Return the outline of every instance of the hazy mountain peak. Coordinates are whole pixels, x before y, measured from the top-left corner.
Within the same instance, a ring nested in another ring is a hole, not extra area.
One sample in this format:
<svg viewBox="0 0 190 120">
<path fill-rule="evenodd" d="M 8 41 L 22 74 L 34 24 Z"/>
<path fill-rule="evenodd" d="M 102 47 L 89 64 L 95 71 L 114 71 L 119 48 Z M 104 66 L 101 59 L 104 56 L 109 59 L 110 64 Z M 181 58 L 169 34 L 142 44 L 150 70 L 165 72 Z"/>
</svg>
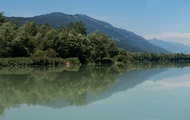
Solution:
<svg viewBox="0 0 190 120">
<path fill-rule="evenodd" d="M 158 46 L 163 48 L 167 50 L 172 53 L 182 53 L 189 54 L 190 52 L 190 47 L 189 46 L 174 42 L 168 42 L 163 40 L 159 40 L 159 39 L 154 38 L 150 40 L 149 39 L 150 43 L 151 43 Z"/>
</svg>

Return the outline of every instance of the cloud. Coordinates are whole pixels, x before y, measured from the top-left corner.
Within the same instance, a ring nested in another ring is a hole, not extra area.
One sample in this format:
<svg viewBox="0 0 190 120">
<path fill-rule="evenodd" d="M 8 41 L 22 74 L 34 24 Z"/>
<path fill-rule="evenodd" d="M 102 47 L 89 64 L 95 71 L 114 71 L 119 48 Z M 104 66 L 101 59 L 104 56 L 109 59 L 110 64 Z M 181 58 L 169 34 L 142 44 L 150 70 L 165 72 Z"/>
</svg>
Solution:
<svg viewBox="0 0 190 120">
<path fill-rule="evenodd" d="M 155 38 L 161 39 L 170 38 L 181 38 L 190 39 L 190 33 L 185 33 L 171 32 L 165 32 L 163 33 L 157 34 L 145 35 L 144 37 L 148 39 Z"/>
<path fill-rule="evenodd" d="M 159 81 L 155 82 L 150 80 L 147 81 L 143 83 L 147 86 L 148 89 L 153 90 L 158 90 L 173 89 L 183 87 L 183 88 L 186 87 L 186 88 L 190 88 L 190 81 L 176 82 L 163 81 Z"/>
<path fill-rule="evenodd" d="M 17 12 L 11 11 L 13 12 L 7 12 L 6 11 L 5 16 L 10 17 L 14 16 L 15 17 L 32 17 L 36 15 L 38 15 L 33 12 L 27 11 L 21 12 Z"/>
<path fill-rule="evenodd" d="M 145 37 L 147 39 L 151 39 L 155 38 L 166 41 L 171 41 L 180 43 L 188 45 L 190 45 L 190 33 L 186 33 L 172 32 L 162 32 L 164 33 L 156 34 L 150 34 L 142 36 Z"/>
</svg>

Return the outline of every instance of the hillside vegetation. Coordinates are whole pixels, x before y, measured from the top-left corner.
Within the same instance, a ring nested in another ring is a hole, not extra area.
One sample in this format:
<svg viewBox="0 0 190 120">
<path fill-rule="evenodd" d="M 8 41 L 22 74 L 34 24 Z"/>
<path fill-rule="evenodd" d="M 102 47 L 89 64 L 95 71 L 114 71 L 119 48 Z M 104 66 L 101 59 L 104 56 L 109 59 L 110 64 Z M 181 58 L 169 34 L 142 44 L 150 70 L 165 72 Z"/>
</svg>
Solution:
<svg viewBox="0 0 190 120">
<path fill-rule="evenodd" d="M 113 39 L 116 44 L 116 45 L 118 48 L 122 48 L 131 52 L 139 52 L 158 53 L 169 53 L 168 51 L 156 45 L 151 44 L 149 41 L 142 37 L 132 32 L 128 31 L 124 29 L 117 28 L 106 22 L 97 20 L 86 15 L 77 14 L 73 15 L 70 15 L 58 12 L 54 12 L 56 13 L 53 13 L 42 15 L 26 18 L 20 17 L 10 17 L 6 19 L 13 20 L 18 20 L 21 25 L 25 24 L 27 21 L 34 22 L 38 25 L 43 24 L 47 24 L 47 23 L 53 27 L 54 29 L 58 29 L 61 26 L 66 26 L 71 22 L 75 23 L 79 21 L 81 21 L 86 24 L 85 25 L 87 34 L 89 34 L 95 31 L 95 30 L 99 30 L 102 33 L 106 34 L 108 37 Z"/>
<path fill-rule="evenodd" d="M 144 61 L 190 61 L 190 55 L 182 54 L 183 53 L 177 54 L 167 54 L 145 53 L 147 52 L 139 53 L 132 53 L 123 49 L 116 47 L 115 42 L 106 35 L 98 31 L 95 31 L 87 35 L 86 30 L 85 24 L 80 21 L 75 23 L 71 22 L 65 27 L 60 27 L 57 29 L 52 28 L 49 24 L 45 24 L 37 25 L 33 22 L 27 22 L 21 26 L 18 25 L 17 22 L 11 21 L 7 21 L 1 13 L 0 16 L 0 65 L 8 64 L 7 66 L 11 65 L 15 66 L 15 63 L 19 65 L 21 64 L 28 65 L 44 65 L 53 64 L 57 62 L 56 64 L 62 64 L 62 60 L 58 59 L 53 60 L 48 58 L 55 58 L 68 59 L 78 64 L 79 62 L 82 63 L 126 63 Z M 18 57 L 27 57 L 31 59 L 18 59 Z M 25 64 L 20 61 L 24 60 L 29 64 Z M 39 59 L 33 59 L 37 57 Z M 75 59 L 69 59 L 73 57 Z M 10 59 L 3 59 L 8 58 Z M 11 59 L 14 58 L 14 60 Z"/>
</svg>

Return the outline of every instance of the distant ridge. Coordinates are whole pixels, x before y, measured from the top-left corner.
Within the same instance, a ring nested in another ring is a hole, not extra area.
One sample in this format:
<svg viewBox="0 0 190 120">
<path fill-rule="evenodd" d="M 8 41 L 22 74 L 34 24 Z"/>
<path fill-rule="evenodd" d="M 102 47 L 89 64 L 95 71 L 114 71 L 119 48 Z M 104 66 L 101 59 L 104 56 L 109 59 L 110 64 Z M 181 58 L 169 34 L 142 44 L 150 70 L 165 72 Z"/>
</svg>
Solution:
<svg viewBox="0 0 190 120">
<path fill-rule="evenodd" d="M 155 38 L 153 39 L 151 39 L 150 42 L 151 43 L 158 46 L 163 48 L 164 49 L 165 49 L 170 52 L 173 53 L 179 53 L 190 54 L 190 46 L 185 45 L 178 43 L 172 42 L 168 42 L 161 40 L 159 40 Z"/>
<path fill-rule="evenodd" d="M 32 21 L 36 23 L 37 24 L 45 24 L 47 23 L 51 25 L 52 27 L 57 28 L 61 26 L 65 26 L 69 24 L 71 21 L 74 22 L 81 21 L 85 23 L 87 29 L 87 33 L 90 33 L 96 30 L 98 30 L 103 33 L 108 35 L 109 37 L 114 39 L 116 43 L 117 47 L 120 47 L 132 52 L 139 52 L 158 53 L 169 53 L 168 51 L 162 48 L 152 44 L 149 41 L 142 37 L 132 32 L 128 31 L 127 30 L 114 27 L 110 24 L 109 23 L 97 20 L 86 15 L 80 14 L 70 15 L 59 12 L 55 12 L 53 13 L 31 17 L 26 18 L 22 17 L 6 17 L 10 20 L 19 20 L 21 24 L 23 24 L 27 21 Z"/>
</svg>

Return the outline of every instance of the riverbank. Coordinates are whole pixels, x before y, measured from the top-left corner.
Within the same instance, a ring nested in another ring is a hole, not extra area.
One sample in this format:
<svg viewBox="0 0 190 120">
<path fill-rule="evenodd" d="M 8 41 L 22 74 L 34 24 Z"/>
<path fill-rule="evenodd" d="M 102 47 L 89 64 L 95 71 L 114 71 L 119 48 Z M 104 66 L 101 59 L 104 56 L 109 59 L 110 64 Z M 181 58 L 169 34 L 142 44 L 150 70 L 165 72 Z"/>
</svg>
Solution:
<svg viewBox="0 0 190 120">
<path fill-rule="evenodd" d="M 0 67 L 5 67 L 12 66 L 10 67 L 21 66 L 55 66 L 53 65 L 57 66 L 62 65 L 69 66 L 76 65 L 80 65 L 80 62 L 78 58 L 69 58 L 65 59 L 61 58 L 56 58 L 40 57 L 17 57 L 15 58 L 0 58 Z"/>
</svg>

